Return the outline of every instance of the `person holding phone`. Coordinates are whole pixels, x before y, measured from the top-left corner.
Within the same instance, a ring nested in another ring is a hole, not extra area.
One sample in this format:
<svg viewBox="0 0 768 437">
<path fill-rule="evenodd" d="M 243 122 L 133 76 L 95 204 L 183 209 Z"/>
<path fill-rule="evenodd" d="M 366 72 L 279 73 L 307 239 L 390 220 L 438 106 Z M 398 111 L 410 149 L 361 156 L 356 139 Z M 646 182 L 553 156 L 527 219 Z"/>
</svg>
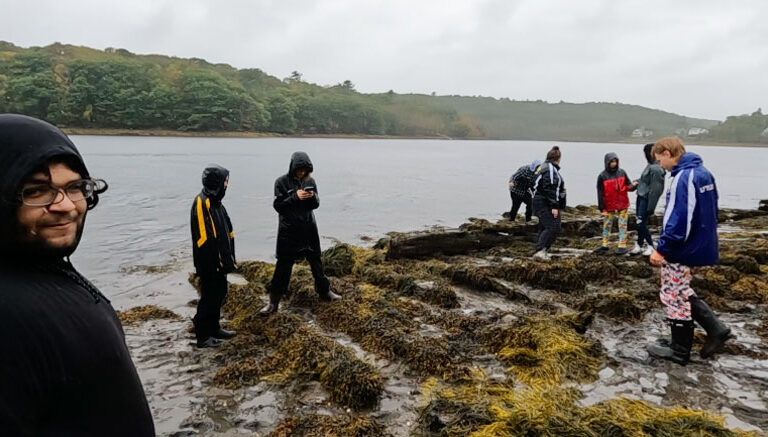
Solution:
<svg viewBox="0 0 768 437">
<path fill-rule="evenodd" d="M 322 301 L 334 301 L 342 298 L 330 290 L 330 282 L 325 275 L 321 257 L 321 252 L 318 229 L 313 211 L 319 207 L 319 199 L 316 181 L 311 176 L 313 165 L 307 153 L 303 152 L 295 152 L 291 157 L 288 173 L 275 180 L 273 208 L 279 213 L 279 223 L 276 250 L 277 263 L 273 277 L 267 287 L 269 292 L 269 303 L 259 311 L 265 316 L 278 311 L 280 301 L 287 290 L 295 260 L 304 258 L 308 261 L 315 281 L 315 289 Z"/>
</svg>

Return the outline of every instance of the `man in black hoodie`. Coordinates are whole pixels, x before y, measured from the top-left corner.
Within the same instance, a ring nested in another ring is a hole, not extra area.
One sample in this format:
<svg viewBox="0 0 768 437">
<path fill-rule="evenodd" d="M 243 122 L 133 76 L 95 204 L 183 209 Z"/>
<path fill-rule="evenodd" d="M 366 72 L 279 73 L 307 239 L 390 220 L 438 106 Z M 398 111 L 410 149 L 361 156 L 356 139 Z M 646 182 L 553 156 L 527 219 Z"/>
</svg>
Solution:
<svg viewBox="0 0 768 437">
<path fill-rule="evenodd" d="M 59 129 L 45 122 L 21 115 L 0 114 L 0 294 L 0 435 L 16 436 L 65 435 L 90 436 L 154 436 L 154 428 L 151 414 L 142 386 L 125 342 L 123 330 L 115 311 L 98 289 L 75 270 L 69 259 L 80 241 L 87 211 L 95 207 L 106 186 L 105 182 L 92 179 L 76 147 Z"/>
<path fill-rule="evenodd" d="M 276 253 L 277 260 L 275 272 L 269 285 L 270 301 L 260 312 L 266 316 L 278 310 L 280 300 L 285 293 L 289 283 L 293 265 L 297 259 L 306 258 L 311 268 L 315 283 L 315 289 L 322 301 L 333 301 L 342 298 L 330 290 L 330 283 L 323 270 L 318 230 L 313 211 L 319 207 L 319 199 L 317 185 L 311 174 L 314 166 L 306 152 L 294 152 L 291 158 L 288 173 L 278 178 L 275 182 L 273 207 L 279 214 L 279 223 Z"/>
<path fill-rule="evenodd" d="M 222 202 L 229 182 L 229 170 L 211 163 L 203 172 L 202 178 L 203 188 L 194 200 L 191 211 L 191 229 L 194 263 L 197 275 L 200 279 L 200 296 L 196 315 L 193 319 L 198 347 L 220 347 L 223 340 L 235 336 L 235 332 L 222 329 L 220 325 L 221 308 L 227 293 L 227 275 L 236 269 L 234 238 L 232 223 Z"/>
</svg>

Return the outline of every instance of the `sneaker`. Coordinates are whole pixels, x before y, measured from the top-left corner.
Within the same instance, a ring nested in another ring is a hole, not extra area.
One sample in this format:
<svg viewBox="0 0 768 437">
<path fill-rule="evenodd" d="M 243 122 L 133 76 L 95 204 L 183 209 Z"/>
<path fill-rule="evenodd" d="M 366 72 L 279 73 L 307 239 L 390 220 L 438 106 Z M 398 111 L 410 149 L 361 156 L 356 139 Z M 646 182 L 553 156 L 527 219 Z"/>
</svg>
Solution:
<svg viewBox="0 0 768 437">
<path fill-rule="evenodd" d="M 549 255 L 545 249 L 544 249 L 537 252 L 533 255 L 533 259 L 547 261 L 551 259 L 550 255 Z"/>
<path fill-rule="evenodd" d="M 608 246 L 602 246 L 596 249 L 595 249 L 593 253 L 598 254 L 604 254 L 608 252 L 610 250 Z"/>
<path fill-rule="evenodd" d="M 644 246 L 640 246 L 640 245 L 636 243 L 633 249 L 629 252 L 631 256 L 632 255 L 638 255 L 644 252 Z"/>
<path fill-rule="evenodd" d="M 200 348 L 217 348 L 221 346 L 224 342 L 223 340 L 212 337 L 208 337 L 208 338 L 200 340 L 197 341 L 197 347 Z"/>
<path fill-rule="evenodd" d="M 619 256 L 625 255 L 629 253 L 627 248 L 625 247 L 621 247 L 616 250 L 615 254 Z"/>
<path fill-rule="evenodd" d="M 646 246 L 646 247 L 642 254 L 643 256 L 650 257 L 653 253 L 655 250 L 653 246 L 649 245 L 650 246 Z"/>
</svg>

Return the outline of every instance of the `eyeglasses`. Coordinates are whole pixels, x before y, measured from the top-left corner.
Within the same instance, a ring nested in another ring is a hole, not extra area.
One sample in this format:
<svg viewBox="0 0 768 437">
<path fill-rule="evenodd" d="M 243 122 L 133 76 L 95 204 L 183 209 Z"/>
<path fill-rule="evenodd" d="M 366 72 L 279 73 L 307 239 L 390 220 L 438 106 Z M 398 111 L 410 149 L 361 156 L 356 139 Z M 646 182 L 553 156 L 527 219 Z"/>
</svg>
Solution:
<svg viewBox="0 0 768 437">
<path fill-rule="evenodd" d="M 76 202 L 91 198 L 96 193 L 100 193 L 104 192 L 107 186 L 106 181 L 99 179 L 80 179 L 68 183 L 62 187 L 58 187 L 48 183 L 35 183 L 24 186 L 20 194 L 21 200 L 24 205 L 31 206 L 49 206 L 63 201 L 66 195 L 72 202 Z M 59 193 L 64 193 L 60 197 Z"/>
</svg>

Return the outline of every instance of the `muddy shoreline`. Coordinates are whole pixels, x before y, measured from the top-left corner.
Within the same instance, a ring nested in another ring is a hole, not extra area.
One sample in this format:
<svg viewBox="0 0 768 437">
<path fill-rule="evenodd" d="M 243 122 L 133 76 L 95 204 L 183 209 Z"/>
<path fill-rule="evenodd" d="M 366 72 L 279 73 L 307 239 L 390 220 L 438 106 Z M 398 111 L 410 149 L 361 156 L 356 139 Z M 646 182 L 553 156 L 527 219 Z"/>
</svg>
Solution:
<svg viewBox="0 0 768 437">
<path fill-rule="evenodd" d="M 662 306 L 658 301 L 658 270 L 641 257 L 594 256 L 590 251 L 599 245 L 599 219 L 592 207 L 579 207 L 566 210 L 564 231 L 549 262 L 531 261 L 535 227 L 503 220 L 494 223 L 473 219 L 459 228 L 410 233 L 393 233 L 369 249 L 340 244 L 323 253 L 333 288 L 345 298 L 330 304 L 317 301 L 308 267 L 297 264 L 281 313 L 265 319 L 254 314 L 266 299 L 265 285 L 275 266 L 262 262 L 242 262 L 239 274 L 230 276 L 230 291 L 224 311 L 229 326 L 238 330 L 238 337 L 221 350 L 196 350 L 190 324 L 194 282 L 186 283 L 187 273 L 157 270 L 146 275 L 174 283 L 170 296 L 158 296 L 151 304 L 169 308 L 172 313 L 151 307 L 122 314 L 128 343 L 147 392 L 159 435 L 391 436 L 514 435 L 644 435 L 701 433 L 705 435 L 763 435 L 768 431 L 768 210 L 722 210 L 720 219 L 721 263 L 698 271 L 693 286 L 733 330 L 737 338 L 712 359 L 702 360 L 694 350 L 691 363 L 685 367 L 653 359 L 645 351 L 645 342 L 667 334 Z"/>
</svg>

